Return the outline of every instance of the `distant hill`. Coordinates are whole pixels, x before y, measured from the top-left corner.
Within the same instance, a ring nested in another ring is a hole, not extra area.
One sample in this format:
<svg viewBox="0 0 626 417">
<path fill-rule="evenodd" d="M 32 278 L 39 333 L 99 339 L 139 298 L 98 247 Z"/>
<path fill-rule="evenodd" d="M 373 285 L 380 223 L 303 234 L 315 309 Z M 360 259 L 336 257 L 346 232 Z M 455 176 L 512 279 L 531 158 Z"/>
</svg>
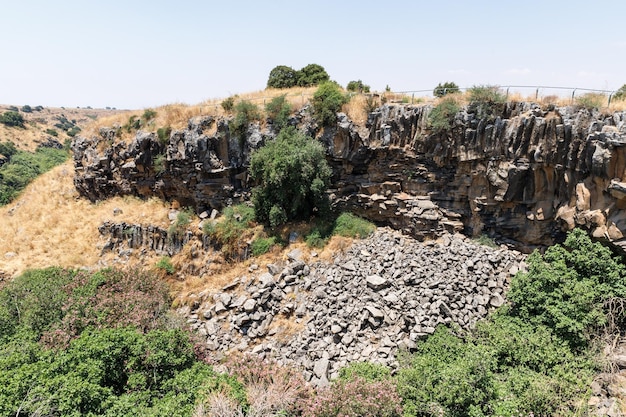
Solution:
<svg viewBox="0 0 626 417">
<path fill-rule="evenodd" d="M 63 144 L 88 125 L 101 118 L 127 112 L 124 110 L 80 108 L 62 108 L 25 105 L 21 106 L 0 104 L 0 115 L 11 110 L 17 112 L 24 118 L 24 127 L 10 127 L 0 123 L 0 142 L 12 142 L 17 149 L 32 152 L 40 145 L 54 139 Z"/>
</svg>

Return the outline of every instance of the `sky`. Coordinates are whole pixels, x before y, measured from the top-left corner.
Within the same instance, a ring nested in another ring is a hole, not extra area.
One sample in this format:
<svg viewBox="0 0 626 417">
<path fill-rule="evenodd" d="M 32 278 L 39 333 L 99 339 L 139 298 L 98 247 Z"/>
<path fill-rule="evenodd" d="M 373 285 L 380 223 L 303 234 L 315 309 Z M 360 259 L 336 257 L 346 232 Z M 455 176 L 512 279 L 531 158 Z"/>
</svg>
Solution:
<svg viewBox="0 0 626 417">
<path fill-rule="evenodd" d="M 344 86 L 350 81 L 359 79 L 376 91 L 410 91 L 431 90 L 440 82 L 452 81 L 463 88 L 479 85 L 564 87 L 615 90 L 626 84 L 626 0 L 565 1 L 397 0 L 390 2 L 363 0 L 262 1 L 226 0 L 108 0 L 104 1 L 72 0 L 0 0 L 0 104 L 139 109 L 174 103 L 196 104 L 206 100 L 265 89 L 270 69 L 284 64 L 297 70 L 311 63 L 322 65 L 333 80 Z"/>
</svg>

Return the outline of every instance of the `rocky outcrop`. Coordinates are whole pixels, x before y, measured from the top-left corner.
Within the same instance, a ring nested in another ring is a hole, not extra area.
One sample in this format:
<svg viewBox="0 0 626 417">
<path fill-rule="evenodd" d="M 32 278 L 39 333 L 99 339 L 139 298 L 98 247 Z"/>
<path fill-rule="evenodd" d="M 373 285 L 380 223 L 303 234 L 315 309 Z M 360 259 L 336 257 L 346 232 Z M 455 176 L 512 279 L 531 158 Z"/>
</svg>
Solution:
<svg viewBox="0 0 626 417">
<path fill-rule="evenodd" d="M 390 225 L 420 239 L 437 237 L 446 232 L 462 231 L 468 235 L 488 234 L 525 251 L 553 243 L 575 226 L 584 227 L 595 237 L 623 245 L 626 224 L 626 113 L 602 114 L 584 109 L 545 107 L 530 103 L 508 103 L 493 109 L 490 115 L 479 117 L 469 108 L 458 113 L 449 132 L 434 134 L 428 130 L 428 116 L 432 106 L 386 105 L 370 114 L 366 126 L 358 127 L 341 113 L 336 127 L 320 130 L 309 119 L 305 108 L 289 121 L 315 136 L 326 145 L 328 160 L 333 169 L 332 199 L 335 205 L 355 212 L 379 223 Z M 115 140 L 115 130 L 103 129 L 98 137 L 76 139 L 73 144 L 76 171 L 75 184 L 79 192 L 94 201 L 121 194 L 173 199 L 200 212 L 212 208 L 219 209 L 233 201 L 245 198 L 250 186 L 246 170 L 251 152 L 273 136 L 271 126 L 263 128 L 257 123 L 250 125 L 245 139 L 230 134 L 227 120 L 201 117 L 190 120 L 188 129 L 172 132 L 168 142 L 161 144 L 153 133 L 139 132 L 129 145 Z M 204 133 L 214 125 L 216 134 Z"/>
<path fill-rule="evenodd" d="M 217 292 L 197 294 L 191 310 L 186 307 L 184 312 L 191 327 L 206 336 L 208 348 L 220 352 L 238 350 L 297 364 L 304 369 L 307 380 L 321 385 L 336 376 L 340 368 L 353 361 L 369 361 L 396 367 L 396 354 L 399 349 L 413 349 L 417 340 L 434 332 L 437 324 L 454 323 L 462 328 L 470 328 L 491 309 L 503 304 L 510 277 L 525 268 L 524 255 L 505 249 L 482 246 L 459 234 L 447 234 L 438 242 L 421 243 L 389 229 L 379 229 L 370 238 L 357 242 L 344 253 L 338 254 L 332 263 L 317 261 L 304 262 L 299 251 L 291 251 L 284 265 L 269 264 L 266 271 L 251 267 L 249 276 L 242 276 Z"/>
</svg>

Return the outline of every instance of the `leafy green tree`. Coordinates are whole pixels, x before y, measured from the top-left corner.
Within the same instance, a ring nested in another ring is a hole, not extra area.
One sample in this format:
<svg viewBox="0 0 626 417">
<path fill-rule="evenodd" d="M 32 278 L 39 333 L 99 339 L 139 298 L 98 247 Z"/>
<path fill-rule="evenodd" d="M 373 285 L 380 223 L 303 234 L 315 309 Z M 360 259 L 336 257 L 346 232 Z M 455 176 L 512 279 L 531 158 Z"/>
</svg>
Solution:
<svg viewBox="0 0 626 417">
<path fill-rule="evenodd" d="M 292 68 L 284 65 L 280 65 L 273 68 L 270 72 L 269 77 L 267 83 L 267 88 L 290 88 L 296 86 L 298 81 L 298 72 Z"/>
<path fill-rule="evenodd" d="M 363 93 L 369 93 L 370 91 L 370 86 L 365 84 L 360 80 L 356 81 L 351 81 L 347 84 L 346 89 L 347 91 Z"/>
<path fill-rule="evenodd" d="M 337 112 L 341 111 L 342 106 L 348 102 L 348 98 L 337 83 L 330 81 L 321 83 L 314 94 L 312 101 L 313 111 L 314 115 L 323 126 L 330 126 L 336 123 L 337 119 Z"/>
<path fill-rule="evenodd" d="M 287 125 L 288 119 L 291 113 L 291 105 L 286 99 L 286 95 L 282 95 L 272 99 L 270 102 L 266 104 L 265 109 L 269 118 L 270 118 L 275 131 L 278 132 L 284 128 Z"/>
<path fill-rule="evenodd" d="M 320 143 L 299 132 L 293 126 L 282 130 L 276 138 L 254 152 L 251 157 L 250 172 L 252 178 L 259 184 L 253 190 L 253 200 L 256 219 L 275 227 L 289 220 L 296 219 L 307 219 L 316 211 L 326 211 L 329 205 L 328 198 L 325 192 L 331 178 L 331 170 L 325 158 L 325 151 Z"/>
<path fill-rule="evenodd" d="M 24 120 L 23 116 L 16 111 L 5 111 L 0 117 L 0 123 L 1 123 L 9 127 L 24 127 Z"/>
<path fill-rule="evenodd" d="M 433 95 L 437 97 L 442 97 L 448 94 L 454 94 L 460 92 L 460 90 L 457 84 L 453 82 L 446 82 L 444 83 L 439 83 L 435 88 L 433 91 Z"/>
<path fill-rule="evenodd" d="M 315 64 L 309 64 L 302 68 L 297 74 L 297 85 L 304 87 L 319 85 L 330 80 L 329 76 L 325 69 L 321 65 Z"/>
</svg>

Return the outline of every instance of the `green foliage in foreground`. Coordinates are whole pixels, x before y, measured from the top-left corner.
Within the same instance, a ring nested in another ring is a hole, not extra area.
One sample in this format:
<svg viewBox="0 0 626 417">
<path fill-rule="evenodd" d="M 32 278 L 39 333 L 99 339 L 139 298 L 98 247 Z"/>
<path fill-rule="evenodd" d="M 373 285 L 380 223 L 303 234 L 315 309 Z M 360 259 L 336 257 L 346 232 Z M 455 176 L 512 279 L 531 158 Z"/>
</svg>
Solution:
<svg viewBox="0 0 626 417">
<path fill-rule="evenodd" d="M 7 149 L 12 154 L 3 156 L 9 156 L 9 161 L 0 167 L 0 205 L 8 204 L 19 195 L 19 194 L 32 180 L 56 166 L 66 161 L 69 156 L 69 152 L 64 149 L 58 149 L 42 147 L 33 153 L 15 150 L 15 147 L 6 143 L 0 145 L 0 149 Z"/>
<path fill-rule="evenodd" d="M 582 415 L 587 400 L 593 376 L 597 371 L 591 340 L 609 320 L 623 328 L 625 314 L 609 309 L 611 300 L 622 300 L 626 294 L 624 266 L 602 245 L 595 243 L 580 229 L 569 234 L 564 244 L 550 247 L 543 256 L 536 252 L 528 259 L 529 271 L 517 275 L 512 281 L 508 298 L 512 303 L 501 308 L 488 319 L 479 323 L 474 331 L 464 333 L 440 326 L 433 335 L 418 345 L 417 353 L 402 357 L 402 366 L 397 375 L 397 387 L 403 402 L 405 416 L 473 416 Z"/>
<path fill-rule="evenodd" d="M 250 173 L 252 177 L 258 184 L 253 190 L 254 211 L 257 221 L 268 224 L 272 227 L 276 227 L 290 220 L 308 220 L 314 212 L 326 213 L 329 207 L 329 203 L 326 191 L 331 175 L 331 170 L 325 158 L 325 151 L 320 143 L 290 127 L 282 130 L 278 136 L 263 147 L 255 151 L 251 156 Z"/>
<path fill-rule="evenodd" d="M 172 326 L 171 321 L 165 320 L 169 305 L 166 286 L 150 274 L 137 270 L 126 271 L 107 269 L 92 273 L 51 268 L 28 271 L 0 289 L 0 415 L 5 416 L 125 416 L 130 415 L 153 416 L 191 416 L 198 402 L 212 392 L 225 392 L 246 409 L 245 389 L 234 377 L 216 374 L 209 365 L 198 360 L 197 349 L 187 332 Z"/>
</svg>

